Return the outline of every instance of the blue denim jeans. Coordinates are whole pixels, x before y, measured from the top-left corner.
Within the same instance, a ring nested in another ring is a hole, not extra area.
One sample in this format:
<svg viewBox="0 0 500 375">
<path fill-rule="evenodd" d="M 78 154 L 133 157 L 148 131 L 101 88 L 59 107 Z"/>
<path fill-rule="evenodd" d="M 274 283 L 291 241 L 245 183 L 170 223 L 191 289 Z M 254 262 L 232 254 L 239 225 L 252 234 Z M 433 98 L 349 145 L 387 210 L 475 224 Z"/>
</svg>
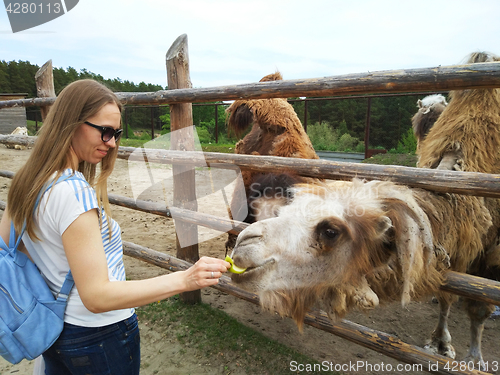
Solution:
<svg viewBox="0 0 500 375">
<path fill-rule="evenodd" d="M 100 327 L 81 327 L 65 323 L 63 331 L 54 345 L 43 354 L 46 368 L 45 374 L 54 375 L 138 375 L 140 368 L 140 338 L 137 317 L 135 314 L 126 320 L 111 325 Z"/>
</svg>

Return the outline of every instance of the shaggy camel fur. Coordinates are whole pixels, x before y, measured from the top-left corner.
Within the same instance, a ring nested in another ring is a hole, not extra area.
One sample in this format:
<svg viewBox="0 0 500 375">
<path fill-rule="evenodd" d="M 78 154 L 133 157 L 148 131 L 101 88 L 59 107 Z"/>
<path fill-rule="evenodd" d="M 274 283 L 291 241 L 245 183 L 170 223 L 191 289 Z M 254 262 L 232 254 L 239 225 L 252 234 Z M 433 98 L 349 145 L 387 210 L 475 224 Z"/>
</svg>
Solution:
<svg viewBox="0 0 500 375">
<path fill-rule="evenodd" d="M 440 115 L 444 110 L 448 104 L 444 96 L 440 94 L 436 94 L 432 95 L 429 95 L 422 99 L 417 101 L 417 107 L 419 108 L 416 114 L 412 118 L 412 127 L 418 143 L 419 144 L 423 141 L 434 124 Z"/>
<path fill-rule="evenodd" d="M 500 173 L 500 156 L 499 152 L 500 140 L 500 89 L 475 89 L 471 90 L 459 90 L 450 92 L 450 102 L 429 132 L 424 142 L 419 143 L 419 156 L 418 167 L 435 168 L 449 155 L 453 155 L 456 161 L 453 169 L 472 172 L 495 173 Z M 469 58 L 468 63 L 500 61 L 499 58 L 483 53 L 475 53 Z"/>
<path fill-rule="evenodd" d="M 374 181 L 365 183 L 356 179 L 352 182 L 331 182 L 323 184 L 300 184 L 295 186 L 293 197 L 277 213 L 276 217 L 254 223 L 240 233 L 232 254 L 235 264 L 248 270 L 241 275 L 232 275 L 232 279 L 242 287 L 259 294 L 261 304 L 264 308 L 293 317 L 300 327 L 306 312 L 314 305 L 324 309 L 332 319 L 338 319 L 354 308 L 366 309 L 375 307 L 381 302 L 400 300 L 403 304 L 420 297 L 438 293 L 444 274 L 450 265 L 452 270 L 465 272 L 482 257 L 484 246 L 483 240 L 492 224 L 490 214 L 482 198 L 450 194 L 438 194 L 420 189 L 412 189 L 389 182 Z M 455 354 L 449 338 L 441 342 L 440 353 L 454 358 Z M 442 257 L 442 248 L 448 249 L 448 257 Z M 474 348 L 480 357 L 480 345 Z"/>
<path fill-rule="evenodd" d="M 442 113 L 424 140 L 420 141 L 417 150 L 419 157 L 418 167 L 500 174 L 500 89 L 475 89 L 473 90 L 459 90 L 450 92 L 450 103 Z M 480 259 L 468 267 L 466 272 L 500 281 L 500 248 L 499 243 L 500 221 L 500 203 L 499 199 L 485 198 L 485 207 L 489 210 L 493 224 L 484 239 L 484 248 Z M 464 299 L 464 304 L 471 321 L 471 345 L 466 360 L 482 361 L 480 348 L 484 322 L 494 310 L 493 305 L 468 299 Z M 440 314 L 437 327 L 427 348 L 439 353 L 449 340 L 447 321 L 453 297 L 439 292 L 437 296 L 440 303 Z M 472 53 L 466 63 L 479 63 L 500 61 L 498 57 L 485 53 Z"/>
<path fill-rule="evenodd" d="M 251 155 L 265 155 L 311 159 L 319 159 L 301 123 L 292 106 L 284 98 L 271 98 L 273 99 L 237 100 L 227 109 L 228 117 L 228 131 L 233 132 L 240 137 L 248 127 L 252 125 L 251 131 L 235 145 L 235 153 Z M 240 203 L 246 201 L 259 190 L 260 181 L 263 177 L 261 173 L 242 171 L 242 177 L 246 196 L 234 196 L 230 208 L 232 217 L 242 217 L 240 210 L 248 208 L 248 214 L 244 221 L 250 223 L 255 222 L 254 211 L 250 206 L 245 207 Z M 310 181 L 312 180 L 298 176 L 290 176 L 287 182 L 281 180 L 273 182 L 267 179 L 266 186 L 270 183 L 278 186 L 289 185 L 293 183 Z M 282 80 L 281 74 L 277 72 L 261 78 L 260 82 Z M 225 249 L 232 249 L 237 236 L 229 234 Z M 234 191 L 244 191 L 238 187 Z"/>
</svg>

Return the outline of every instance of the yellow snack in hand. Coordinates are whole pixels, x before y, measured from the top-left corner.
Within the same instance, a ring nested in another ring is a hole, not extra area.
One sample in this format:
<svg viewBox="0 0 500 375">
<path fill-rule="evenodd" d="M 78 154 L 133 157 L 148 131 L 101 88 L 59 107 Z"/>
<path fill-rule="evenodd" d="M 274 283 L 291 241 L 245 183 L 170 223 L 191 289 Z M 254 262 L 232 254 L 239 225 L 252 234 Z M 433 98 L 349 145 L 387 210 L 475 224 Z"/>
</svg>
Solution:
<svg viewBox="0 0 500 375">
<path fill-rule="evenodd" d="M 231 265 L 229 271 L 236 274 L 240 274 L 244 272 L 245 272 L 246 268 L 242 268 L 235 265 L 234 262 L 230 256 L 228 256 L 230 255 L 226 256 L 225 261 L 229 262 Z"/>
</svg>

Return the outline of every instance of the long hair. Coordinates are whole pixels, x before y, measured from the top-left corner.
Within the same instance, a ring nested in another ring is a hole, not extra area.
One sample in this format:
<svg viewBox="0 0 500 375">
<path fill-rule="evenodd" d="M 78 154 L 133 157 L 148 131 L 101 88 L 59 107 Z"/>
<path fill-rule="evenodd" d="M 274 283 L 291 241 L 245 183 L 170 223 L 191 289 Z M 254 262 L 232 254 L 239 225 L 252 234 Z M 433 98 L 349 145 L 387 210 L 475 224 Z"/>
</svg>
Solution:
<svg viewBox="0 0 500 375">
<path fill-rule="evenodd" d="M 100 163 L 100 173 L 96 177 L 96 165 L 84 161 L 78 164 L 76 157 L 71 145 L 76 130 L 86 120 L 99 112 L 106 104 L 115 103 L 121 112 L 121 103 L 112 91 L 97 81 L 86 79 L 73 82 L 61 91 L 46 118 L 27 162 L 15 175 L 8 193 L 8 210 L 17 232 L 21 230 L 24 222 L 26 222 L 26 231 L 31 238 L 38 238 L 35 233 L 34 220 L 34 210 L 37 197 L 45 183 L 55 174 L 56 180 L 68 166 L 81 172 L 89 183 L 95 189 L 99 205 L 103 207 L 106 213 L 110 216 L 110 209 L 107 192 L 107 179 L 112 172 L 117 155 L 119 143 L 109 151 Z"/>
</svg>

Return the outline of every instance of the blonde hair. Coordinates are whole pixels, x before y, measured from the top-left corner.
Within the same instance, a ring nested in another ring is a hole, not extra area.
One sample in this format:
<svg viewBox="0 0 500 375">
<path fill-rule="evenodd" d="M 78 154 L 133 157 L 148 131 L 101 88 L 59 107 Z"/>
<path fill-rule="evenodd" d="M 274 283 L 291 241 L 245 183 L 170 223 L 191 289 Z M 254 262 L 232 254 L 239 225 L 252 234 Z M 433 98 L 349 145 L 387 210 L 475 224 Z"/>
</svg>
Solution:
<svg viewBox="0 0 500 375">
<path fill-rule="evenodd" d="M 99 203 L 110 216 L 110 209 L 107 192 L 107 179 L 112 172 L 117 155 L 119 142 L 115 148 L 111 148 L 101 162 L 100 172 L 96 179 L 96 165 L 84 161 L 78 164 L 71 143 L 77 128 L 82 125 L 84 121 L 96 114 L 107 104 L 112 103 L 116 104 L 121 112 L 121 103 L 112 91 L 97 81 L 86 79 L 73 82 L 61 91 L 46 118 L 27 162 L 15 175 L 8 193 L 8 210 L 17 232 L 21 230 L 24 222 L 26 222 L 26 231 L 31 238 L 36 238 L 33 213 L 37 196 L 47 181 L 55 174 L 57 179 L 68 166 L 83 173 L 84 177 L 95 190 Z"/>
</svg>

